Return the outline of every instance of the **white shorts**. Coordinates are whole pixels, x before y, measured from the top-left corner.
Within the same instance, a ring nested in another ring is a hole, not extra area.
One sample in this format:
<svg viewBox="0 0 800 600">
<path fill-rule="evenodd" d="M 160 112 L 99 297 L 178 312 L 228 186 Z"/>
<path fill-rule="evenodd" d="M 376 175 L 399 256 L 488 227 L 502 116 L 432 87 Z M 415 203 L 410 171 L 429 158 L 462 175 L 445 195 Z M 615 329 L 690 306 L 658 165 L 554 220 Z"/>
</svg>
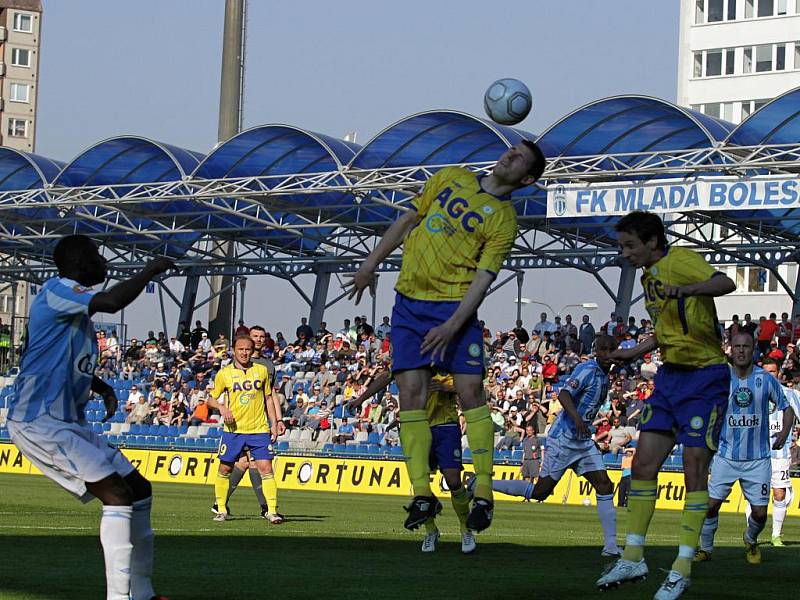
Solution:
<svg viewBox="0 0 800 600">
<path fill-rule="evenodd" d="M 598 471 L 606 471 L 600 452 L 592 440 L 574 440 L 564 437 L 558 439 L 548 437 L 541 467 L 539 477 L 550 477 L 556 481 L 560 480 L 566 470 L 570 468 L 579 476 L 589 472 Z"/>
<path fill-rule="evenodd" d="M 791 466 L 791 458 L 771 458 L 771 465 L 772 472 L 771 481 L 771 488 L 785 489 L 793 487 L 792 486 L 789 473 Z"/>
<path fill-rule="evenodd" d="M 765 506 L 769 504 L 770 496 L 771 462 L 770 458 L 748 461 L 731 461 L 717 454 L 714 458 L 711 465 L 711 475 L 708 489 L 710 498 L 721 500 L 727 499 L 735 482 L 739 481 L 746 500 L 753 506 Z"/>
<path fill-rule="evenodd" d="M 7 425 L 12 441 L 25 457 L 44 474 L 83 502 L 87 502 L 95 498 L 87 491 L 86 482 L 94 483 L 116 473 L 124 477 L 136 470 L 128 459 L 116 448 L 112 447 L 100 436 L 91 431 L 87 426 L 58 420 L 48 415 L 43 415 L 30 422 L 7 421 Z"/>
</svg>

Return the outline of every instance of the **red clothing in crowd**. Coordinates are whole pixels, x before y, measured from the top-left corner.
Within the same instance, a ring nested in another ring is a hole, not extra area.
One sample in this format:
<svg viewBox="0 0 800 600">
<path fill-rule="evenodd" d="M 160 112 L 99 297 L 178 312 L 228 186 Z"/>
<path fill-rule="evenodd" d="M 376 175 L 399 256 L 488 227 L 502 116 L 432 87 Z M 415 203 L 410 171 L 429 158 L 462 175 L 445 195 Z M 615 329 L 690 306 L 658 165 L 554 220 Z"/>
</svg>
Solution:
<svg viewBox="0 0 800 600">
<path fill-rule="evenodd" d="M 776 334 L 778 329 L 777 323 L 772 319 L 766 319 L 762 321 L 761 320 L 759 326 L 758 341 L 771 341 Z"/>
</svg>

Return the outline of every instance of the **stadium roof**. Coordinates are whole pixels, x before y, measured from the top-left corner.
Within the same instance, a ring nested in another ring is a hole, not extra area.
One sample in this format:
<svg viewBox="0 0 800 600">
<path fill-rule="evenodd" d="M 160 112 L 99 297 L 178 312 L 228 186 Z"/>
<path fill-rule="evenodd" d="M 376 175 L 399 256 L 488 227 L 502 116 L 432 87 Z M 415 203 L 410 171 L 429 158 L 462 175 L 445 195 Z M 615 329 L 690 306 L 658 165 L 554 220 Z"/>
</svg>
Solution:
<svg viewBox="0 0 800 600">
<path fill-rule="evenodd" d="M 208 247 L 224 239 L 248 246 L 251 260 L 356 259 L 370 250 L 373 238 L 383 231 L 433 171 L 448 165 L 461 165 L 486 173 L 503 150 L 523 139 L 536 140 L 550 160 L 543 182 L 638 180 L 654 177 L 684 177 L 701 173 L 796 172 L 800 153 L 800 88 L 772 101 L 739 126 L 652 97 L 628 95 L 597 100 L 575 110 L 549 127 L 539 136 L 452 110 L 427 111 L 398 120 L 361 146 L 282 123 L 253 127 L 217 146 L 207 155 L 137 136 L 119 136 L 94 145 L 67 163 L 0 147 L 0 248 L 22 268 L 28 260 L 46 261 L 54 241 L 68 232 L 85 232 L 102 242 L 120 263 L 133 264 L 155 253 L 208 259 L 214 254 Z M 607 219 L 547 219 L 545 190 L 537 187 L 519 190 L 513 195 L 522 226 L 516 256 L 554 254 L 554 250 L 536 249 L 525 236 L 540 229 L 561 240 L 561 253 L 608 249 L 614 244 Z M 800 228 L 788 211 L 754 211 L 691 216 L 725 222 L 765 219 L 772 234 L 796 242 Z"/>
</svg>

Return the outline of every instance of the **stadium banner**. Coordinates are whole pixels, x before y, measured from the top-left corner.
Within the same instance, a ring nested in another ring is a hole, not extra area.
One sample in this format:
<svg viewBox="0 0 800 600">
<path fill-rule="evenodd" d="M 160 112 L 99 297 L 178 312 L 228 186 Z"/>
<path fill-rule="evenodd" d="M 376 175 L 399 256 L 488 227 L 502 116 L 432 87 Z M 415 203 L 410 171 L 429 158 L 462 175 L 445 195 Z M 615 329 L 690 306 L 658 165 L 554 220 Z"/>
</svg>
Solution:
<svg viewBox="0 0 800 600">
<path fill-rule="evenodd" d="M 400 461 L 281 455 L 273 461 L 278 489 L 411 496 L 411 487 L 404 462 Z M 217 453 L 188 452 L 167 450 L 122 449 L 122 451 L 135 467 L 151 481 L 213 485 L 217 469 Z M 567 472 L 545 503 L 596 506 L 595 494 L 587 480 Z M 669 472 L 659 474 L 657 508 L 661 509 L 682 510 L 685 497 L 683 472 Z M 41 474 L 12 444 L 0 443 L 0 473 Z M 723 506 L 721 511 L 744 513 L 746 503 L 737 483 Z M 495 464 L 494 479 L 520 479 L 520 466 Z M 432 488 L 440 498 L 450 495 L 441 473 L 431 475 Z M 795 494 L 788 515 L 800 516 L 800 480 L 792 478 Z M 611 470 L 609 476 L 616 487 L 621 477 L 621 471 Z M 495 499 L 520 502 L 518 498 L 496 492 Z M 464 464 L 464 476 L 473 471 L 472 464 Z M 239 486 L 250 487 L 249 477 L 244 477 Z"/>
<path fill-rule="evenodd" d="M 800 207 L 800 180 L 795 176 L 758 176 L 745 178 L 721 177 L 700 177 L 689 180 L 655 180 L 644 182 L 624 182 L 564 185 L 558 184 L 547 187 L 547 218 L 605 217 L 613 215 L 623 215 L 635 210 L 643 210 L 658 213 L 694 211 L 730 211 L 772 208 L 781 210 Z"/>
</svg>

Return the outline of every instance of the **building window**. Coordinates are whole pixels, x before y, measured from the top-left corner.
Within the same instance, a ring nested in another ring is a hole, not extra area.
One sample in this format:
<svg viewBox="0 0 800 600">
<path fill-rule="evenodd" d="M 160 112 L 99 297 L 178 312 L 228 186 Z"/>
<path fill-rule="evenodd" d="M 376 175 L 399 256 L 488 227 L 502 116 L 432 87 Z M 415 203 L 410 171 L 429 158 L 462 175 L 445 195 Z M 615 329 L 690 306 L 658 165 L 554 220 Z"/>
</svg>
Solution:
<svg viewBox="0 0 800 600">
<path fill-rule="evenodd" d="M 727 20 L 732 21 L 736 19 L 736 0 L 728 0 L 727 13 Z"/>
<path fill-rule="evenodd" d="M 724 17 L 724 0 L 708 0 L 708 17 L 707 22 L 719 22 L 723 21 Z"/>
<path fill-rule="evenodd" d="M 32 33 L 33 29 L 32 24 L 32 17 L 30 14 L 20 13 L 15 13 L 13 21 L 13 30 L 19 32 Z"/>
<path fill-rule="evenodd" d="M 756 72 L 766 72 L 772 70 L 772 45 L 760 45 L 755 47 L 756 63 Z"/>
<path fill-rule="evenodd" d="M 30 67 L 31 61 L 31 51 L 27 49 L 17 48 L 12 48 L 12 57 L 11 62 L 13 66 L 26 67 Z"/>
<path fill-rule="evenodd" d="M 757 111 L 764 106 L 769 102 L 770 102 L 770 99 L 762 99 L 760 100 L 754 100 L 753 103 L 753 112 Z"/>
<path fill-rule="evenodd" d="M 774 0 L 758 0 L 758 6 L 757 17 L 766 17 L 774 15 Z"/>
<path fill-rule="evenodd" d="M 27 84 L 11 83 L 10 86 L 10 100 L 14 102 L 22 102 L 26 103 L 29 102 L 29 87 Z"/>
<path fill-rule="evenodd" d="M 745 15 L 744 15 L 746 19 L 752 18 L 754 14 L 754 1 L 756 0 L 745 0 Z"/>
<path fill-rule="evenodd" d="M 702 62 L 703 58 L 702 56 L 702 52 L 694 52 L 694 78 L 698 78 L 702 76 Z"/>
<path fill-rule="evenodd" d="M 775 69 L 779 71 L 785 70 L 786 66 L 786 44 L 777 44 L 776 49 L 776 54 Z"/>
<path fill-rule="evenodd" d="M 21 138 L 28 137 L 28 122 L 24 119 L 8 119 L 8 135 L 12 137 L 17 137 Z"/>
<path fill-rule="evenodd" d="M 795 52 L 794 53 L 794 69 L 800 69 L 800 41 L 794 43 Z M 798 10 L 800 10 L 800 1 L 798 1 Z"/>
<path fill-rule="evenodd" d="M 725 54 L 725 75 L 733 75 L 735 71 L 735 49 L 726 49 Z"/>
<path fill-rule="evenodd" d="M 705 76 L 709 77 L 714 76 L 718 76 L 722 74 L 722 50 L 710 50 L 706 52 L 706 63 Z"/>
<path fill-rule="evenodd" d="M 705 0 L 696 0 L 695 7 L 695 24 L 703 24 L 705 21 L 705 13 L 704 4 Z"/>
<path fill-rule="evenodd" d="M 721 118 L 721 103 L 706 103 L 704 106 L 704 114 L 717 118 Z"/>
<path fill-rule="evenodd" d="M 787 12 L 788 6 L 788 0 L 778 0 L 777 5 L 777 14 L 780 15 L 786 15 L 788 11 Z"/>
<path fill-rule="evenodd" d="M 733 119 L 733 102 L 725 102 L 727 103 L 722 103 L 722 107 L 721 118 L 732 123 Z"/>
</svg>

